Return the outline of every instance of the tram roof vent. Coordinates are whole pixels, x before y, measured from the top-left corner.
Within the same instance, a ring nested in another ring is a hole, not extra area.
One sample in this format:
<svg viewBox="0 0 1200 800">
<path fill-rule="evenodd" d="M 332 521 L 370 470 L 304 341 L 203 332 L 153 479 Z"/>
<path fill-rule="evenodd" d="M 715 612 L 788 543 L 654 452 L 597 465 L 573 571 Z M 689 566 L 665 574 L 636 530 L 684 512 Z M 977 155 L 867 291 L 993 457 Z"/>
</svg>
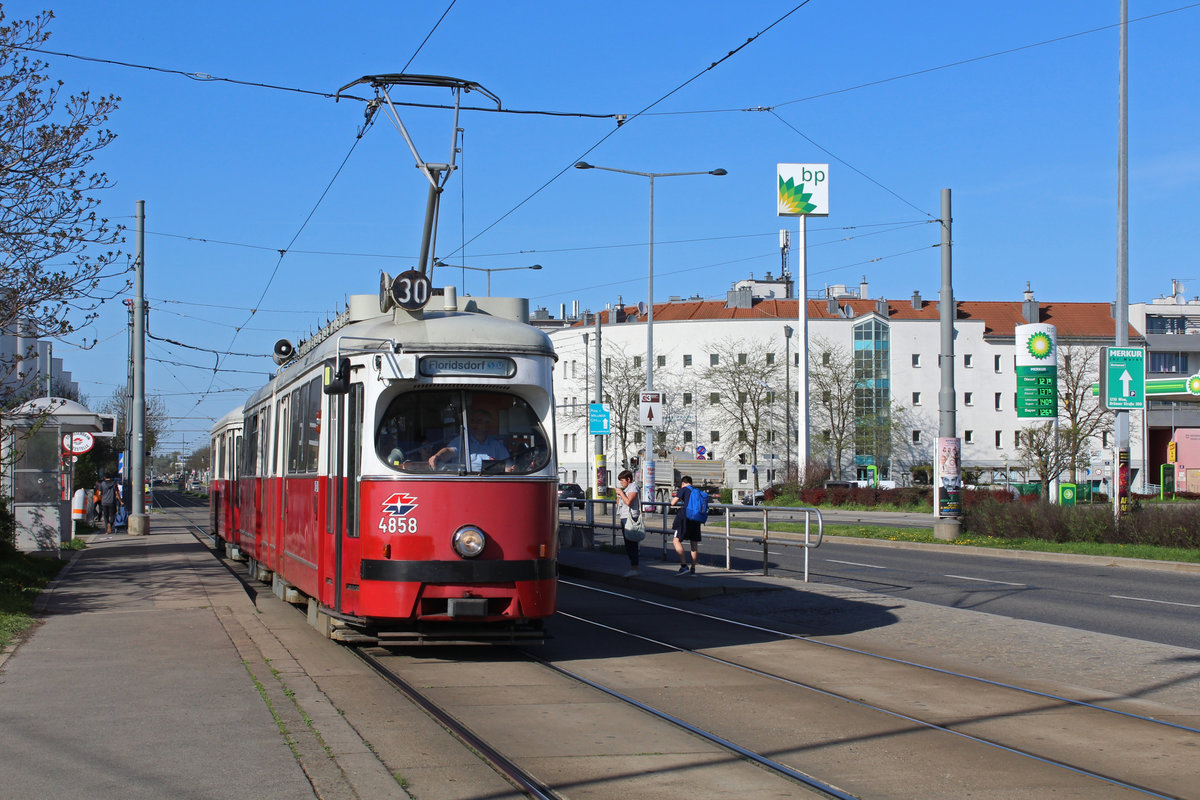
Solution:
<svg viewBox="0 0 1200 800">
<path fill-rule="evenodd" d="M 348 300 L 348 322 L 356 322 L 379 316 L 379 303 L 377 295 L 365 294 L 351 295 Z"/>
</svg>

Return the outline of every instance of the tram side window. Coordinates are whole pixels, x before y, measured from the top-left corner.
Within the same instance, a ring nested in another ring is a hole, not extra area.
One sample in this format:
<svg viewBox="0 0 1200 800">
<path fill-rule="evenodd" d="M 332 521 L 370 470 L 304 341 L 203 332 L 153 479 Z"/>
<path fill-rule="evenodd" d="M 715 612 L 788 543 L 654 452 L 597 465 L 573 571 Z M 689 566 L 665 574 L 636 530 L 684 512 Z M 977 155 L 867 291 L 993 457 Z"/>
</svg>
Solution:
<svg viewBox="0 0 1200 800">
<path fill-rule="evenodd" d="M 245 419 L 243 439 L 245 460 L 242 472 L 244 476 L 253 476 L 257 474 L 257 466 L 256 461 L 258 453 L 257 449 L 258 427 L 258 417 L 255 413 Z"/>
<path fill-rule="evenodd" d="M 318 450 L 321 394 L 319 379 L 315 379 L 291 392 L 289 401 L 290 411 L 290 425 L 287 462 L 289 474 L 303 474 L 316 472 L 318 467 Z"/>
<path fill-rule="evenodd" d="M 376 450 L 381 460 L 394 469 L 404 472 L 427 473 L 436 471 L 463 474 L 529 474 L 545 468 L 550 459 L 550 447 L 538 416 L 524 399 L 498 391 L 410 391 L 391 400 L 377 427 Z"/>
</svg>

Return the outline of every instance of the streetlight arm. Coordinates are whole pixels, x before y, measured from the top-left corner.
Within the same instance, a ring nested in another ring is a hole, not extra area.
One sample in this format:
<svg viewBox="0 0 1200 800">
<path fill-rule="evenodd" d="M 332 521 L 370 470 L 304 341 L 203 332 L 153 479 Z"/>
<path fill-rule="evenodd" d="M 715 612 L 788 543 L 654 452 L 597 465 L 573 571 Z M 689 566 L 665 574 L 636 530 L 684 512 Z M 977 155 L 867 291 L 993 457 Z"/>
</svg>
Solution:
<svg viewBox="0 0 1200 800">
<path fill-rule="evenodd" d="M 597 169 L 608 171 L 645 177 L 652 179 L 656 178 L 665 177 L 696 175 L 704 175 L 709 174 L 719 176 L 723 176 L 728 174 L 726 170 L 722 168 L 705 171 L 671 172 L 661 173 L 654 173 L 637 171 L 594 165 L 582 161 L 575 164 L 576 169 Z"/>
</svg>

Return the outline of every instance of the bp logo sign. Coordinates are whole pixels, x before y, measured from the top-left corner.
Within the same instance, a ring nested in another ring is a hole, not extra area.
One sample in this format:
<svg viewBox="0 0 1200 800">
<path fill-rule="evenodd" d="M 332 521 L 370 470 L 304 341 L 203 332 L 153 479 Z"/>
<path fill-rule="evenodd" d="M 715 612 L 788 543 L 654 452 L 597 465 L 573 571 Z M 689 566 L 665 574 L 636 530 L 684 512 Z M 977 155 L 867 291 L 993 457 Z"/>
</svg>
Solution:
<svg viewBox="0 0 1200 800">
<path fill-rule="evenodd" d="M 1027 340 L 1027 349 L 1030 356 L 1039 361 L 1043 361 L 1049 358 L 1053 354 L 1054 344 L 1049 333 L 1042 331 L 1031 334 Z"/>
</svg>

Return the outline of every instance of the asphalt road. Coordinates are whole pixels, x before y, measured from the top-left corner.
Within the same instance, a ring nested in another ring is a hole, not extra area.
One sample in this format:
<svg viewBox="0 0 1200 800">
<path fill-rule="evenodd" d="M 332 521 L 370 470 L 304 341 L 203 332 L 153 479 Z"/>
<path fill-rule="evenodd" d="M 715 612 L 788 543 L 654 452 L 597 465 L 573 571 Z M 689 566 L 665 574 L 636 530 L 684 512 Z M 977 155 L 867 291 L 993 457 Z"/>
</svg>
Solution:
<svg viewBox="0 0 1200 800">
<path fill-rule="evenodd" d="M 826 538 L 820 547 L 809 554 L 809 581 L 847 586 L 918 601 L 1200 650 L 1200 571 L 1177 572 L 1108 565 L 1102 559 L 1062 557 L 1031 558 L 972 549 L 950 552 L 936 546 L 881 544 Z M 771 547 L 772 568 L 803 574 L 802 550 L 794 547 Z M 761 548 L 748 544 L 735 545 L 736 566 L 751 568 L 761 561 Z M 717 551 L 720 540 L 708 537 L 708 550 Z"/>
</svg>

